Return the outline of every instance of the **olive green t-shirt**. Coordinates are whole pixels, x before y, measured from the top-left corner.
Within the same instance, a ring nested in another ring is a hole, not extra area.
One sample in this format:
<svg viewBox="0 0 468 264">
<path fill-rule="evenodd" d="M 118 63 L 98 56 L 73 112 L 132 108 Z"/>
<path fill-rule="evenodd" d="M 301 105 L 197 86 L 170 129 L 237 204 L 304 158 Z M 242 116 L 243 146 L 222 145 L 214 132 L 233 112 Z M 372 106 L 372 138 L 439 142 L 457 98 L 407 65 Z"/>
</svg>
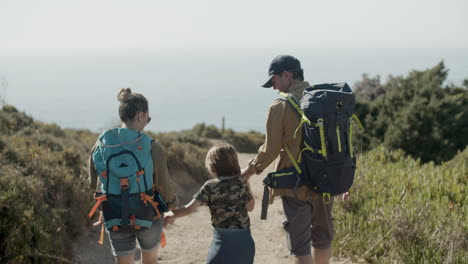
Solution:
<svg viewBox="0 0 468 264">
<path fill-rule="evenodd" d="M 196 200 L 208 206 L 210 210 L 212 225 L 218 228 L 241 229 L 246 229 L 250 227 L 250 221 L 246 207 L 246 205 L 253 197 L 245 177 L 241 176 L 230 176 L 228 177 L 220 177 L 213 179 L 207 181 L 193 197 Z"/>
</svg>

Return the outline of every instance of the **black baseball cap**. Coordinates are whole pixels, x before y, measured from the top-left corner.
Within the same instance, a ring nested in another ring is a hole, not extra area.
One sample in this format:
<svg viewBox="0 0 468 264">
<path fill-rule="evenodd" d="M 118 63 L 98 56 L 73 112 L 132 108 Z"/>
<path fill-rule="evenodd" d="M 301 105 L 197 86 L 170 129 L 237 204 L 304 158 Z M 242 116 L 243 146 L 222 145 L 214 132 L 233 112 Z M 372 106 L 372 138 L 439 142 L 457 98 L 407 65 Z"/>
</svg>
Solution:
<svg viewBox="0 0 468 264">
<path fill-rule="evenodd" d="M 279 55 L 273 59 L 269 68 L 269 74 L 270 78 L 269 79 L 266 83 L 262 85 L 262 87 L 267 88 L 269 88 L 273 86 L 272 80 L 273 76 L 273 75 L 281 73 L 285 71 L 297 70 L 301 69 L 301 65 L 299 60 L 296 58 L 290 55 Z"/>
</svg>

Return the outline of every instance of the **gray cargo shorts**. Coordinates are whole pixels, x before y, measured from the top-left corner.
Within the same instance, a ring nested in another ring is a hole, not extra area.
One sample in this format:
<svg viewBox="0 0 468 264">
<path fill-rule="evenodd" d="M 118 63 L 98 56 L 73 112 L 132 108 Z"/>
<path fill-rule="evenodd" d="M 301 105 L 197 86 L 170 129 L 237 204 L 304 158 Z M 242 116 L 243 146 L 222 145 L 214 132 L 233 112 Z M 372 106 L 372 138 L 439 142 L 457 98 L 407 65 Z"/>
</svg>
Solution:
<svg viewBox="0 0 468 264">
<path fill-rule="evenodd" d="M 141 230 L 133 230 L 129 232 L 121 232 L 107 231 L 108 233 L 113 255 L 117 257 L 118 256 L 130 256 L 135 254 L 136 244 L 136 240 L 138 240 L 141 250 L 142 251 L 150 251 L 159 246 L 163 227 L 163 220 L 154 220 L 151 227 L 147 229 Z"/>
<path fill-rule="evenodd" d="M 322 199 L 318 194 L 312 192 L 306 201 L 299 200 L 291 197 L 282 196 L 282 202 L 285 215 L 285 218 L 282 224 L 287 234 L 287 244 L 290 251 L 291 255 L 300 256 L 311 255 L 311 246 L 320 249 L 329 249 L 334 235 L 334 228 L 332 220 L 332 212 L 333 200 L 332 198 L 329 204 L 325 204 Z"/>
</svg>

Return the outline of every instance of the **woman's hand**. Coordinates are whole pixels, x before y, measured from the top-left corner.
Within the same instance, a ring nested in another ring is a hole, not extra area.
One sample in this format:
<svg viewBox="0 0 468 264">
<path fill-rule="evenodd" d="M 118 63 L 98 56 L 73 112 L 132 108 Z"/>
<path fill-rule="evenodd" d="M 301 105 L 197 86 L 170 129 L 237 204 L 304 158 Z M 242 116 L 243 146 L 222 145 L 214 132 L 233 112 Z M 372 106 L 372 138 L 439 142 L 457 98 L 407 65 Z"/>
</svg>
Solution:
<svg viewBox="0 0 468 264">
<path fill-rule="evenodd" d="M 171 211 L 164 213 L 164 228 L 166 228 L 170 225 L 173 225 L 175 223 L 176 217 L 175 217 L 173 212 Z"/>
</svg>

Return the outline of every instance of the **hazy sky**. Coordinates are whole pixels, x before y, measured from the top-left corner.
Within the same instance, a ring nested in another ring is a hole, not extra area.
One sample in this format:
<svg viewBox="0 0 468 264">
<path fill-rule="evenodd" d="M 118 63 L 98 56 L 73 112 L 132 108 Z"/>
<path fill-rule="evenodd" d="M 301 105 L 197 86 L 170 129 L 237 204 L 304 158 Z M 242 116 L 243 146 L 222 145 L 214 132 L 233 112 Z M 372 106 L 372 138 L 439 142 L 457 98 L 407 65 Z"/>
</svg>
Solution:
<svg viewBox="0 0 468 264">
<path fill-rule="evenodd" d="M 40 0 L 0 0 L 0 52 L 49 51 L 113 51 L 210 50 L 297 47 L 354 47 L 439 48 L 468 47 L 468 0 L 322 0 L 237 0 L 233 1 L 213 0 L 170 1 L 148 0 Z"/>
</svg>

